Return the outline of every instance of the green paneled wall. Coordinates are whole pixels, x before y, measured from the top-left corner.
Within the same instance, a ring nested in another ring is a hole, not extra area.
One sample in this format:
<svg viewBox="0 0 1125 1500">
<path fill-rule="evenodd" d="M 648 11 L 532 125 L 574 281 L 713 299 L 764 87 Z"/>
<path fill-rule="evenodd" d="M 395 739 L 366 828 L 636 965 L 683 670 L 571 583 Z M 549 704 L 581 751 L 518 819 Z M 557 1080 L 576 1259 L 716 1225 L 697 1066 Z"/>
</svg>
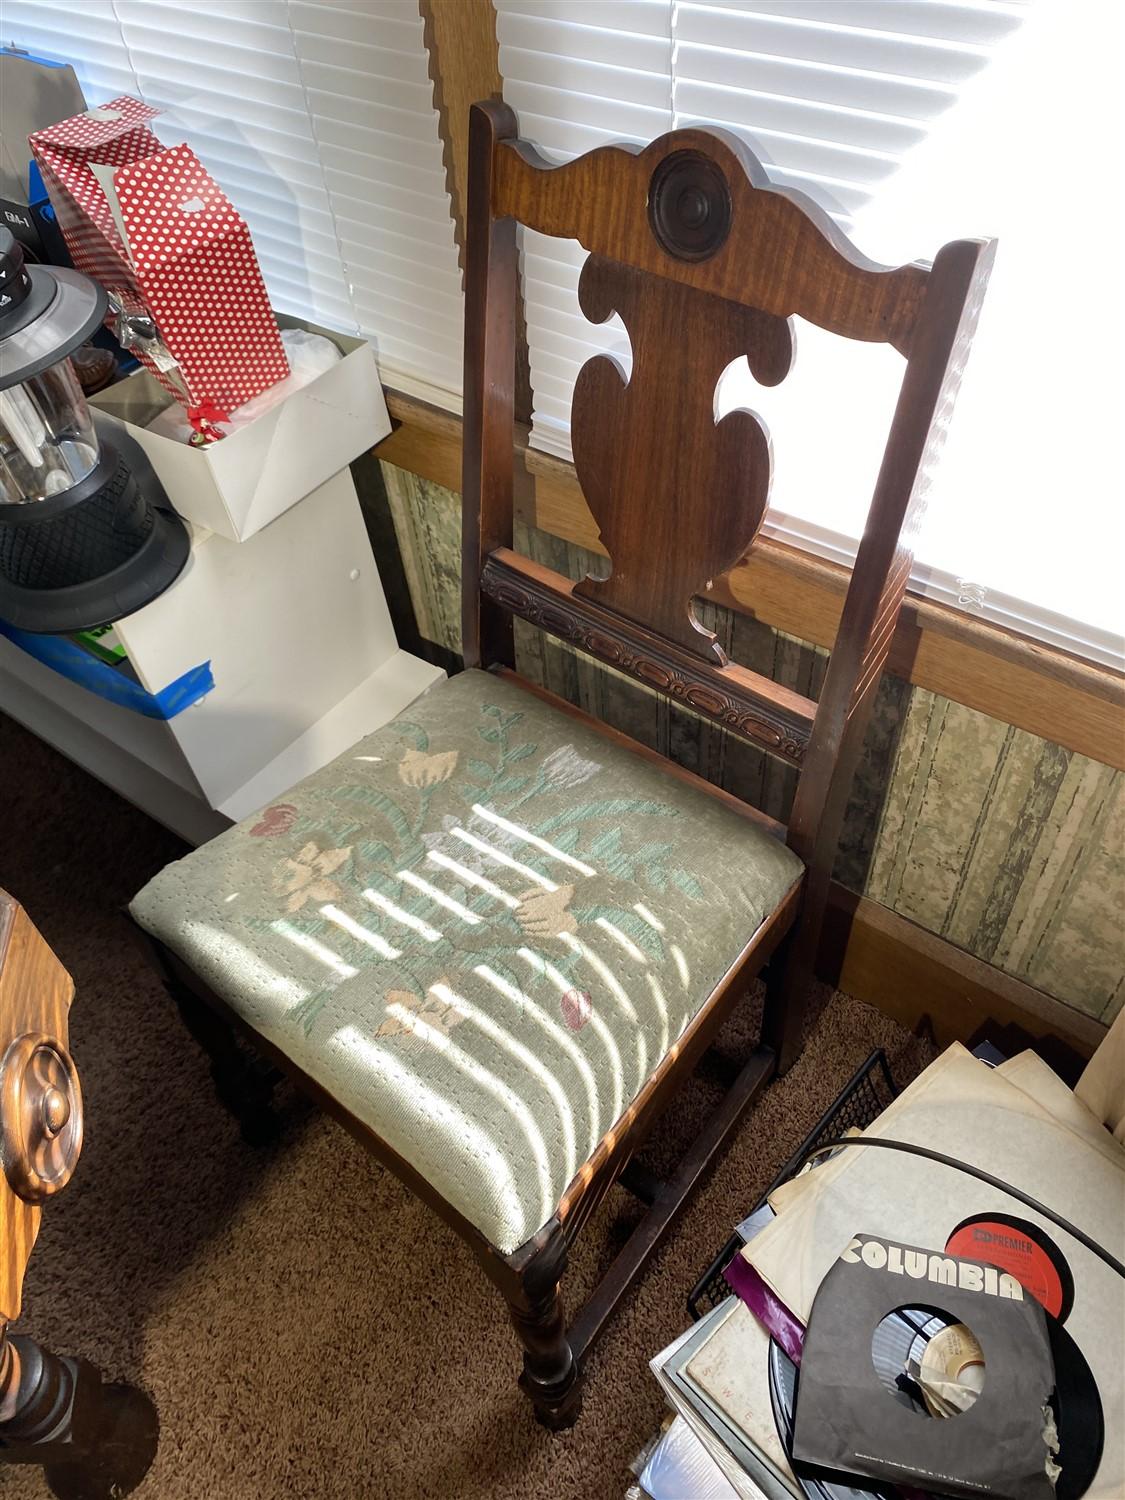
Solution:
<svg viewBox="0 0 1125 1500">
<path fill-rule="evenodd" d="M 837 880 L 1103 1022 L 1113 1018 L 1125 997 L 1125 927 L 1120 912 L 1125 883 L 1125 777 L 1093 761 L 888 675 L 883 680 L 848 811 L 835 871 Z M 517 622 L 517 660 L 522 671 L 583 708 L 776 816 L 787 816 L 795 773 L 732 735 Z M 460 647 L 460 496 L 386 463 L 382 475 L 418 630 L 425 639 L 456 653 Z M 819 693 L 827 654 L 731 611 L 705 604 L 700 613 L 734 659 L 814 698 Z M 528 529 L 516 538 L 521 551 L 573 577 L 605 563 L 548 534 Z"/>
</svg>

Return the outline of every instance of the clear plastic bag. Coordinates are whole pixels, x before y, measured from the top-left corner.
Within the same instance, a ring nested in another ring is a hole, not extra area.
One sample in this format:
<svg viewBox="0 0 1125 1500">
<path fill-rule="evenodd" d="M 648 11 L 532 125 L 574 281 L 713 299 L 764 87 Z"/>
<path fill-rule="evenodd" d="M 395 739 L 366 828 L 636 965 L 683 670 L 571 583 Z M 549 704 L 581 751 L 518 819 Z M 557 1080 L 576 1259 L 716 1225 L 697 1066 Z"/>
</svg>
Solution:
<svg viewBox="0 0 1125 1500">
<path fill-rule="evenodd" d="M 267 412 L 274 406 L 313 381 L 343 357 L 338 347 L 327 337 L 301 329 L 283 329 L 281 336 L 290 368 L 290 375 L 229 414 L 226 420 L 210 424 L 225 436 L 246 426 Z M 147 430 L 175 441 L 190 442 L 195 434 L 195 430 L 185 410 L 177 403 L 172 403 L 158 414 Z"/>
</svg>

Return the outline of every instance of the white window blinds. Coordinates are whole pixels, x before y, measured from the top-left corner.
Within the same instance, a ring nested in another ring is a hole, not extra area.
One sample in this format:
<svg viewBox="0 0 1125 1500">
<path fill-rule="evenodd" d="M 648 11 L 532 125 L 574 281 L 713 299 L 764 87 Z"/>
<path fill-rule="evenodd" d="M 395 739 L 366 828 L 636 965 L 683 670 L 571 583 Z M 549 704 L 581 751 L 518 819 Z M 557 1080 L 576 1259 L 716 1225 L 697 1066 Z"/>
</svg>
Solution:
<svg viewBox="0 0 1125 1500">
<path fill-rule="evenodd" d="M 247 219 L 274 307 L 344 331 L 359 331 L 374 341 L 384 382 L 455 409 L 460 404 L 462 319 L 461 284 L 421 20 L 415 0 L 354 0 L 351 5 L 314 0 L 34 0 L 3 0 L 1 41 L 33 53 L 72 62 L 91 106 L 129 92 L 166 111 L 153 125 L 167 144 L 186 139 Z"/>
<path fill-rule="evenodd" d="M 562 161 L 598 146 L 622 140 L 646 141 L 669 130 L 672 117 L 671 4 L 666 0 L 527 0 L 521 4 L 497 3 L 501 69 L 505 99 L 517 111 L 521 130 L 554 160 Z M 582 364 L 595 352 L 611 351 L 629 368 L 628 338 L 618 317 L 598 327 L 586 321 L 577 304 L 577 279 L 586 254 L 577 243 L 525 232 L 523 282 L 534 406 L 532 440 L 537 446 L 570 458 L 569 429 L 573 383 Z"/>
<path fill-rule="evenodd" d="M 889 265 L 934 253 L 948 238 L 995 234 L 1002 242 L 982 322 L 919 544 L 913 587 L 1100 661 L 1121 663 L 1123 530 L 1116 420 L 1120 381 L 1107 365 L 1107 322 L 1121 335 L 1121 294 L 1111 277 L 1098 280 L 1099 316 L 1095 321 L 1059 290 L 1091 246 L 1115 244 L 1114 157 L 1123 126 L 1113 59 L 1120 56 L 1121 10 L 1086 0 L 726 0 L 705 5 L 679 0 L 497 0 L 505 96 L 520 116 L 521 130 L 558 161 L 613 139 L 641 141 L 686 123 L 720 124 L 743 135 L 779 185 L 801 188 L 834 215 L 863 251 Z M 801 323 L 795 369 L 780 388 L 757 387 L 741 361 L 720 385 L 719 411 L 746 403 L 762 414 L 774 438 L 775 478 L 767 530 L 799 546 L 845 560 L 855 553 L 903 365 L 888 347 L 852 345 Z M 569 456 L 569 408 L 575 374 L 592 352 L 609 347 L 627 362 L 628 338 L 617 320 L 595 330 L 576 305 L 581 248 L 528 235 L 523 263 L 538 446 Z"/>
</svg>

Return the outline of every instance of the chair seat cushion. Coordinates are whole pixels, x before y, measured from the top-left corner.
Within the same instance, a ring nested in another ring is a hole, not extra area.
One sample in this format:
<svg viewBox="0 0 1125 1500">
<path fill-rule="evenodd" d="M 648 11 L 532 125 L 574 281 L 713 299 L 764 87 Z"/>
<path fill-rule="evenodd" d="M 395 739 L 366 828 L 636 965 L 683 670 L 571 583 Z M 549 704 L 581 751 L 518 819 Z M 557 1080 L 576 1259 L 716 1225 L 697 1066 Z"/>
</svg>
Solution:
<svg viewBox="0 0 1125 1500">
<path fill-rule="evenodd" d="M 380 1136 L 501 1252 L 512 1252 L 552 1216 L 565 1187 L 804 868 L 796 856 L 754 823 L 507 680 L 471 670 L 435 687 L 404 714 L 295 787 L 285 797 L 159 873 L 131 903 L 135 920 L 179 956 L 248 1023 Z"/>
</svg>

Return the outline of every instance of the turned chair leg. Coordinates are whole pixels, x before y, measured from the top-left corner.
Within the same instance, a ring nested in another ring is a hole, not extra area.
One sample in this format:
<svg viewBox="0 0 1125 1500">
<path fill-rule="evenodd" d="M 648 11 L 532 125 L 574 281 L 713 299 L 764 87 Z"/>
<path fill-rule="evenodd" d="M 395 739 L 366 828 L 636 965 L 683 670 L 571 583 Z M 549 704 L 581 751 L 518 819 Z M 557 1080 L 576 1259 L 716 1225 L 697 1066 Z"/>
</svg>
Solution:
<svg viewBox="0 0 1125 1500">
<path fill-rule="evenodd" d="M 576 1421 L 581 1409 L 582 1371 L 568 1339 L 560 1282 L 563 1267 L 552 1256 L 544 1263 L 533 1261 L 521 1278 L 518 1291 L 507 1297 L 510 1317 L 524 1351 L 523 1369 L 519 1383 L 533 1405 L 537 1419 L 550 1430 L 557 1431 L 570 1427 Z"/>
<path fill-rule="evenodd" d="M 219 1101 L 238 1122 L 244 1139 L 251 1145 L 264 1146 L 276 1140 L 280 1127 L 272 1106 L 273 1090 L 281 1075 L 276 1070 L 241 1047 L 231 1027 L 185 985 L 174 977 L 165 975 L 165 985 L 176 1005 L 186 1028 L 209 1058 L 211 1075 Z"/>
<path fill-rule="evenodd" d="M 766 989 L 765 1007 L 762 1024 L 762 1042 L 777 1054 L 777 1076 L 784 1074 L 800 1055 L 803 1034 L 814 975 L 811 963 L 802 963 L 798 952 L 783 953 L 780 949 L 772 961 L 765 977 Z"/>
<path fill-rule="evenodd" d="M 778 1058 L 777 1073 L 783 1075 L 800 1055 L 815 976 L 814 965 L 821 923 L 807 916 L 787 935 L 772 957 L 765 975 L 765 1005 L 762 1023 L 761 1041 L 773 1049 Z"/>
<path fill-rule="evenodd" d="M 147 1475 L 157 1449 L 159 1426 L 156 1410 L 144 1392 L 125 1384 L 104 1384 L 96 1369 L 84 1360 L 58 1357 L 26 1336 L 6 1336 L 0 1328 L 0 1462 L 41 1464 L 49 1490 L 60 1500 L 116 1500 L 133 1492 Z"/>
</svg>

